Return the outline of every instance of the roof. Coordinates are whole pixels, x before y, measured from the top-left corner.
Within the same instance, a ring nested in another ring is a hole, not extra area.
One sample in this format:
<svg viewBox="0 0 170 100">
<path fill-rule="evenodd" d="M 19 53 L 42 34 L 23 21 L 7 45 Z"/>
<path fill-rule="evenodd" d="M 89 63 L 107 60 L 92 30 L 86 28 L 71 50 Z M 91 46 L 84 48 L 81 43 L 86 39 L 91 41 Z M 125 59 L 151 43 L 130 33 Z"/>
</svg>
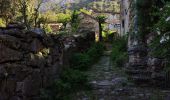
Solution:
<svg viewBox="0 0 170 100">
<path fill-rule="evenodd" d="M 82 12 L 78 15 L 82 14 L 91 18 L 92 20 L 93 18 L 96 22 L 98 20 L 94 17 L 83 12 Z"/>
</svg>

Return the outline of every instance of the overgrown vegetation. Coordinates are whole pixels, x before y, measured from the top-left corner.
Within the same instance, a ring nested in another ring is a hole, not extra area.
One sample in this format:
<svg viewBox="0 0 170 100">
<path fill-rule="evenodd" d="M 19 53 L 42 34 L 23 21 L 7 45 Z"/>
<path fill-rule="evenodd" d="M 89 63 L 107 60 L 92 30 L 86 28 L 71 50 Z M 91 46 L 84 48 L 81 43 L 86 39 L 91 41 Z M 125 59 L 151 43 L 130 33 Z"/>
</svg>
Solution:
<svg viewBox="0 0 170 100">
<path fill-rule="evenodd" d="M 123 67 L 127 60 L 128 55 L 127 54 L 127 37 L 120 37 L 116 39 L 113 41 L 113 46 L 111 56 L 111 58 L 115 67 Z"/>
<path fill-rule="evenodd" d="M 85 73 L 78 70 L 68 69 L 66 69 L 61 75 L 60 79 L 55 81 L 54 82 L 52 85 L 44 90 L 41 91 L 41 100 L 71 100 L 71 95 L 82 89 L 88 89 L 89 87 L 89 85 L 87 83 L 87 75 Z"/>
<path fill-rule="evenodd" d="M 80 20 L 78 16 L 80 12 L 76 10 L 74 10 L 71 17 L 71 20 L 72 32 L 76 32 L 78 29 Z"/>
<path fill-rule="evenodd" d="M 102 33 L 103 29 L 102 24 L 105 23 L 106 17 L 107 16 L 101 15 L 100 15 L 95 18 L 97 19 L 99 26 L 99 41 L 102 41 L 103 40 Z"/>
<path fill-rule="evenodd" d="M 56 80 L 51 86 L 44 90 L 42 90 L 41 96 L 41 100 L 71 100 L 72 97 L 71 96 L 78 91 L 83 89 L 85 90 L 90 88 L 89 84 L 88 83 L 87 76 L 85 72 L 91 65 L 99 59 L 103 52 L 104 48 L 104 46 L 100 43 L 96 43 L 92 45 L 90 49 L 88 49 L 88 51 L 81 53 L 77 53 L 73 54 L 73 55 L 70 60 L 70 68 L 64 69 L 64 70 L 61 75 L 59 80 Z"/>
<path fill-rule="evenodd" d="M 87 52 L 83 53 L 77 53 L 72 56 L 71 61 L 71 68 L 79 70 L 87 70 L 90 66 L 91 65 L 99 59 L 103 52 L 104 48 L 104 46 L 100 43 L 96 43 L 92 45 L 92 46 Z"/>
<path fill-rule="evenodd" d="M 4 21 L 1 17 L 0 19 L 0 27 L 5 27 L 6 26 Z"/>
<path fill-rule="evenodd" d="M 161 6 L 162 8 L 158 10 L 160 11 L 155 14 L 157 15 L 159 19 L 156 24 L 155 24 L 153 29 L 157 31 L 154 32 L 158 34 L 153 41 L 151 45 L 151 48 L 153 48 L 152 51 L 152 55 L 156 57 L 162 58 L 167 60 L 166 69 L 170 69 L 170 64 L 169 62 L 170 58 L 170 54 L 169 56 L 170 52 L 170 16 L 169 18 L 170 12 L 170 2 L 166 2 L 163 7 Z"/>
</svg>

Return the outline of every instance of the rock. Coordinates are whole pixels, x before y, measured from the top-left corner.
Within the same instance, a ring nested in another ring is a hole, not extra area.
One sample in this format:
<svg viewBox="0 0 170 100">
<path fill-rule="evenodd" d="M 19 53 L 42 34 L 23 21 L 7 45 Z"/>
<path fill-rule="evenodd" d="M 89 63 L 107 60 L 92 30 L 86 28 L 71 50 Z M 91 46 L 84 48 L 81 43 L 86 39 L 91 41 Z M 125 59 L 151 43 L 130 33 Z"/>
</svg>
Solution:
<svg viewBox="0 0 170 100">
<path fill-rule="evenodd" d="M 24 81 L 24 94 L 26 97 L 37 96 L 39 95 L 41 86 L 41 77 L 40 70 L 34 70 L 31 75 L 27 77 Z"/>
<path fill-rule="evenodd" d="M 7 34 L 13 36 L 20 38 L 24 38 L 26 36 L 25 32 L 20 31 L 22 30 L 16 29 L 10 29 L 6 30 L 3 30 L 3 34 Z"/>
<path fill-rule="evenodd" d="M 11 95 L 15 93 L 16 83 L 16 79 L 14 78 L 8 78 L 6 81 L 5 85 L 9 87 L 5 87 L 6 92 L 7 90 L 8 96 L 13 96 Z"/>
<path fill-rule="evenodd" d="M 0 28 L 0 100 L 41 100 L 37 97 L 40 95 L 40 89 L 48 87 L 52 84 L 54 80 L 58 79 L 58 78 L 60 74 L 63 69 L 67 68 L 62 66 L 69 65 L 69 59 L 72 54 L 79 48 L 82 50 L 88 46 L 91 41 L 92 40 L 87 40 L 85 39 L 89 37 L 85 34 L 84 37 L 76 37 L 72 36 L 64 37 L 53 35 L 48 35 L 48 37 L 42 29 L 34 29 L 30 31 L 25 32 L 24 28 L 21 27 L 17 24 L 14 23 L 9 25 L 8 24 L 7 28 Z M 68 49 L 64 51 L 64 45 L 69 45 Z M 75 41 L 76 38 L 79 41 Z M 81 41 L 79 40 L 84 39 Z"/>
<path fill-rule="evenodd" d="M 111 82 L 107 80 L 104 80 L 97 83 L 99 86 L 107 86 L 111 85 Z"/>
<path fill-rule="evenodd" d="M 8 64 L 3 64 L 3 65 L 6 69 L 6 70 L 8 77 L 15 77 L 16 81 L 20 81 L 25 79 L 27 75 L 28 77 L 29 73 L 30 75 L 32 71 L 30 68 L 23 64 L 19 64 L 13 63 L 14 64 L 6 63 Z"/>
<path fill-rule="evenodd" d="M 24 82 L 17 82 L 16 85 L 16 92 L 18 92 L 23 93 L 24 91 Z"/>
<path fill-rule="evenodd" d="M 34 28 L 36 29 L 32 29 L 30 32 L 30 33 L 35 34 L 38 36 L 42 36 L 41 37 L 45 36 L 45 31 L 44 30 L 39 28 Z"/>
<path fill-rule="evenodd" d="M 0 35 L 0 45 L 4 45 L 10 48 L 15 49 L 15 50 L 20 48 L 21 46 L 21 44 L 20 39 L 19 41 L 16 37 L 8 35 Z"/>
<path fill-rule="evenodd" d="M 22 100 L 22 99 L 16 96 L 14 96 L 9 100 Z"/>
<path fill-rule="evenodd" d="M 4 93 L 2 93 L 4 94 L 0 93 L 0 100 L 7 100 L 7 97 L 5 97 Z"/>
<path fill-rule="evenodd" d="M 5 68 L 4 67 L 0 65 L 0 81 L 4 80 L 7 76 L 7 72 Z"/>
<path fill-rule="evenodd" d="M 31 50 L 32 52 L 37 53 L 43 49 L 44 47 L 40 41 L 41 40 L 35 39 L 34 39 L 31 44 Z"/>
<path fill-rule="evenodd" d="M 127 84 L 128 80 L 126 78 L 122 77 L 119 77 L 112 80 L 112 85 L 116 87 L 121 86 L 125 84 Z"/>
<path fill-rule="evenodd" d="M 23 58 L 23 54 L 22 53 L 12 49 L 8 48 L 7 47 L 0 44 L 0 52 L 1 50 L 0 55 L 0 63 L 7 62 L 12 62 L 21 60 Z"/>
<path fill-rule="evenodd" d="M 25 25 L 20 23 L 14 22 L 13 23 L 9 23 L 6 28 L 9 29 L 25 29 L 27 27 L 23 26 Z"/>
<path fill-rule="evenodd" d="M 3 32 L 0 26 L 0 34 L 3 34 Z"/>
<path fill-rule="evenodd" d="M 46 63 L 43 58 L 44 58 L 42 54 L 36 54 L 30 53 L 29 56 L 29 61 L 28 59 L 27 64 L 29 67 L 36 68 L 40 68 L 44 67 L 45 63 Z"/>
</svg>

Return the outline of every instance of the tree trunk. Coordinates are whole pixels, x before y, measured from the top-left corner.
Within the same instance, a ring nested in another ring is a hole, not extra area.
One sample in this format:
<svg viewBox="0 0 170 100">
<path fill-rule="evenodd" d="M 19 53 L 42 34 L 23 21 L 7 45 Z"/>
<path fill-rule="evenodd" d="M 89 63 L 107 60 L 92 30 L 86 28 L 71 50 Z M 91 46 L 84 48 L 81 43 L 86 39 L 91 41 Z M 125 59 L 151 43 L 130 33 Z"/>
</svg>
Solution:
<svg viewBox="0 0 170 100">
<path fill-rule="evenodd" d="M 103 41 L 102 32 L 102 26 L 100 22 L 99 23 L 99 41 Z"/>
</svg>

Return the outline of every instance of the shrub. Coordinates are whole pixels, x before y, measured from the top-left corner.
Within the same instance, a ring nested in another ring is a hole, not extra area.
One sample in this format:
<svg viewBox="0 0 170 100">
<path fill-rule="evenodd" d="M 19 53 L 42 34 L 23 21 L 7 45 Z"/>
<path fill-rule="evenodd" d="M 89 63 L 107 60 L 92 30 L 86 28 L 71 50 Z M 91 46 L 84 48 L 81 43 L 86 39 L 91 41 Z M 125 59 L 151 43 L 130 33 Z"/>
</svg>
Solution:
<svg viewBox="0 0 170 100">
<path fill-rule="evenodd" d="M 87 70 L 90 65 L 89 61 L 90 63 L 90 59 L 89 55 L 88 55 L 84 53 L 75 53 L 77 54 L 73 54 L 73 56 L 72 56 L 70 61 L 71 67 L 71 68 L 81 70 Z"/>
<path fill-rule="evenodd" d="M 69 69 L 65 71 L 64 72 L 61 77 L 61 78 L 64 82 L 72 84 L 71 85 L 72 91 L 75 90 L 83 88 L 82 87 L 87 85 L 86 81 L 87 83 L 87 76 L 84 72 L 77 70 Z"/>
<path fill-rule="evenodd" d="M 116 48 L 120 51 L 125 52 L 127 49 L 127 38 L 125 37 L 121 37 L 113 41 L 113 48 Z"/>
<path fill-rule="evenodd" d="M 123 67 L 127 60 L 127 54 L 125 53 L 121 54 L 115 59 L 115 66 L 118 67 Z"/>
<path fill-rule="evenodd" d="M 41 91 L 41 100 L 70 100 L 69 96 L 70 94 L 75 92 L 85 87 L 88 87 L 89 86 L 87 82 L 87 75 L 84 73 L 80 71 L 71 69 L 68 69 L 64 71 L 61 76 L 59 80 L 55 81 L 54 82 L 50 87 L 46 89 Z"/>
<path fill-rule="evenodd" d="M 104 50 L 104 46 L 100 43 L 97 43 L 93 44 L 93 45 L 87 52 L 87 53 L 90 57 L 91 58 L 91 62 L 94 62 L 98 60 L 102 54 Z"/>
<path fill-rule="evenodd" d="M 1 17 L 0 20 L 0 27 L 5 27 L 6 25 L 5 26 L 5 22 Z"/>
<path fill-rule="evenodd" d="M 127 50 L 126 52 L 127 48 L 126 46 L 127 42 L 127 39 L 124 37 L 120 37 L 122 38 L 117 38 L 119 39 L 114 40 L 113 45 L 111 56 L 111 58 L 113 62 L 113 64 L 117 67 L 123 67 L 125 63 L 127 60 Z"/>
<path fill-rule="evenodd" d="M 112 61 L 116 60 L 116 58 L 120 55 L 120 51 L 116 48 L 113 48 L 112 50 L 111 57 Z"/>
<path fill-rule="evenodd" d="M 77 53 L 73 54 L 73 55 L 70 60 L 71 66 L 71 68 L 79 70 L 87 70 L 91 64 L 99 59 L 102 54 L 104 50 L 104 46 L 100 43 L 97 43 L 93 44 L 91 48 L 85 53 Z"/>
<path fill-rule="evenodd" d="M 41 96 L 41 100 L 70 100 L 70 98 L 71 94 L 76 92 L 82 89 L 90 89 L 87 78 L 87 76 L 83 71 L 88 69 L 92 62 L 97 61 L 102 54 L 104 49 L 104 46 L 100 43 L 95 43 L 97 44 L 93 44 L 92 46 L 87 52 L 83 53 L 77 53 L 73 54 L 70 60 L 70 65 L 71 63 L 70 69 L 67 69 L 63 71 L 61 75 L 59 80 L 55 81 L 50 87 L 44 90 L 42 90 Z"/>
<path fill-rule="evenodd" d="M 51 33 L 53 31 L 50 26 L 51 25 L 45 25 L 44 28 L 46 32 L 47 33 Z"/>
</svg>

